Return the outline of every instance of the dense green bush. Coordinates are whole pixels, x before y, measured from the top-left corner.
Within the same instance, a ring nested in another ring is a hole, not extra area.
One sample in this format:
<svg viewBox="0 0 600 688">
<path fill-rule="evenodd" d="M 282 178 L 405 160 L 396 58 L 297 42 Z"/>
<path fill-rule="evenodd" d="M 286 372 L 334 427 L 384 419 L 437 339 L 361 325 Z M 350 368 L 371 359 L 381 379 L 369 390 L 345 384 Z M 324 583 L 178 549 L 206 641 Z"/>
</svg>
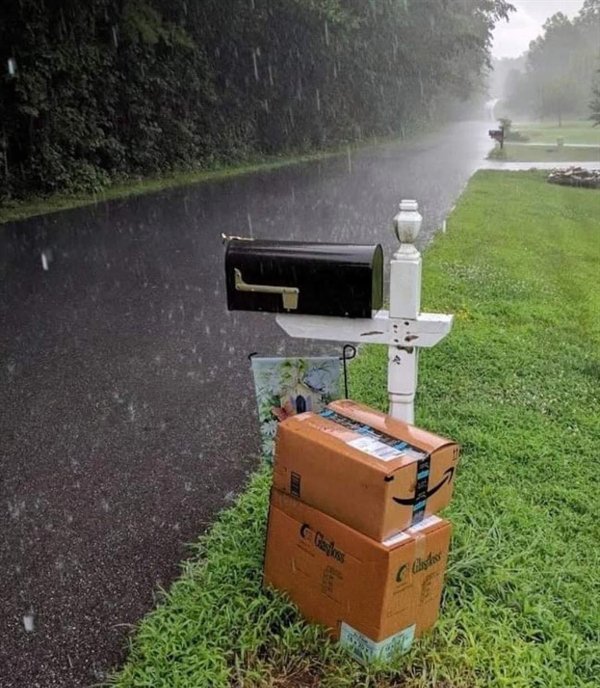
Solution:
<svg viewBox="0 0 600 688">
<path fill-rule="evenodd" d="M 506 0 L 310 0 L 89 0 L 17 0 L 0 5 L 0 199 L 42 192 L 96 190 L 117 178 L 161 173 L 178 168 L 206 167 L 255 155 L 286 153 L 374 135 L 403 132 L 417 120 L 433 116 L 445 97 L 467 97 L 477 86 L 487 58 L 493 23 L 506 15 L 510 8 Z"/>
</svg>

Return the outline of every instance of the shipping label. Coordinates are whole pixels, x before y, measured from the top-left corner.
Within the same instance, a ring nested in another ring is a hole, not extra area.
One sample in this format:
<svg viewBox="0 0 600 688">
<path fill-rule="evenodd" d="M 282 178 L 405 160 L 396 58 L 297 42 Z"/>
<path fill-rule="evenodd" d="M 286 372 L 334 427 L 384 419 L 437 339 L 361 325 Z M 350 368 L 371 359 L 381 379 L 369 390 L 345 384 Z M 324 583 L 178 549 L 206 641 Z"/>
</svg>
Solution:
<svg viewBox="0 0 600 688">
<path fill-rule="evenodd" d="M 345 647 L 359 660 L 365 662 L 380 659 L 386 662 L 392 660 L 396 655 L 406 653 L 412 645 L 414 639 L 416 626 L 414 624 L 399 632 L 381 641 L 377 642 L 369 638 L 345 622 L 342 622 L 340 632 L 340 644 Z"/>
<path fill-rule="evenodd" d="M 377 458 L 384 461 L 388 461 L 403 456 L 418 460 L 424 460 L 430 455 L 404 441 L 387 434 L 369 426 L 344 416 L 337 412 L 330 409 L 325 409 L 319 413 L 324 418 L 331 421 L 362 436 L 348 442 L 349 445 Z"/>
</svg>

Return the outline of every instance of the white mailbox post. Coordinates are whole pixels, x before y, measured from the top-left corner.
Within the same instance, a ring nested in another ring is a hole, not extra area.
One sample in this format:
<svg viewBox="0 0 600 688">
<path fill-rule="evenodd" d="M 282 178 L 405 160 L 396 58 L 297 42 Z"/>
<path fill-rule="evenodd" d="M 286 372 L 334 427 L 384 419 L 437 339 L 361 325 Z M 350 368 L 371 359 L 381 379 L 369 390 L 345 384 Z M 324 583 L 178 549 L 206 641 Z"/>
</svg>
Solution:
<svg viewBox="0 0 600 688">
<path fill-rule="evenodd" d="M 420 230 L 422 221 L 417 202 L 413 200 L 403 200 L 400 204 L 400 211 L 394 219 L 394 229 L 400 244 L 391 261 L 389 311 L 382 310 L 375 312 L 372 318 L 349 319 L 336 317 L 284 314 L 277 314 L 276 319 L 280 327 L 291 337 L 355 343 L 375 343 L 388 345 L 388 387 L 390 415 L 410 423 L 414 423 L 414 402 L 417 384 L 418 352 L 420 348 L 433 346 L 446 336 L 452 327 L 453 315 L 425 313 L 420 313 L 421 275 L 421 255 L 413 244 Z"/>
</svg>

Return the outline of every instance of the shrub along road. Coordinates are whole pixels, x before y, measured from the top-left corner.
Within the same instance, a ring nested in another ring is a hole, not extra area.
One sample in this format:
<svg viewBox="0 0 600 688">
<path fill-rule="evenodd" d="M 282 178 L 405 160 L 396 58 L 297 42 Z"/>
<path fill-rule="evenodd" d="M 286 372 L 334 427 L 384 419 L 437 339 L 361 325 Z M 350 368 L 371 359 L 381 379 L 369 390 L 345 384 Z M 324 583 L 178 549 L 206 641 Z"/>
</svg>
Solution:
<svg viewBox="0 0 600 688">
<path fill-rule="evenodd" d="M 598 548 L 597 448 L 599 444 L 600 321 L 598 208 L 599 191 L 550 186 L 540 172 L 482 172 L 475 175 L 448 222 L 448 234 L 439 237 L 425 255 L 424 309 L 457 314 L 454 330 L 442 344 L 422 354 L 416 422 L 461 442 L 463 450 L 454 500 L 447 512 L 455 527 L 442 615 L 436 630 L 392 671 L 362 669 L 326 639 L 319 629 L 304 624 L 290 605 L 260 586 L 270 472 L 263 468 L 234 508 L 223 513 L 159 608 L 142 622 L 129 661 L 116 680 L 117 688 L 187 688 L 193 686 L 376 688 L 416 688 L 448 686 L 455 688 L 591 688 L 597 685 L 600 554 Z M 352 397 L 385 409 L 386 349 L 367 346 L 351 367 Z"/>
<path fill-rule="evenodd" d="M 254 350 L 269 354 L 315 351 L 305 344 L 286 340 L 269 315 L 226 313 L 220 232 L 278 238 L 393 243 L 390 223 L 401 197 L 418 198 L 425 216 L 424 242 L 440 224 L 489 146 L 488 123 L 457 123 L 438 133 L 401 144 L 390 144 L 312 163 L 56 213 L 0 227 L 0 347 L 3 365 L 0 370 L 0 502 L 5 508 L 0 543 L 4 587 L 0 607 L 0 684 L 3 688 L 84 686 L 98 681 L 123 658 L 126 624 L 136 622 L 153 604 L 153 591 L 172 582 L 188 541 L 194 540 L 245 481 L 248 471 L 255 466 L 258 441 L 251 380 L 246 355 Z M 315 350 L 331 351 L 325 344 Z"/>
</svg>

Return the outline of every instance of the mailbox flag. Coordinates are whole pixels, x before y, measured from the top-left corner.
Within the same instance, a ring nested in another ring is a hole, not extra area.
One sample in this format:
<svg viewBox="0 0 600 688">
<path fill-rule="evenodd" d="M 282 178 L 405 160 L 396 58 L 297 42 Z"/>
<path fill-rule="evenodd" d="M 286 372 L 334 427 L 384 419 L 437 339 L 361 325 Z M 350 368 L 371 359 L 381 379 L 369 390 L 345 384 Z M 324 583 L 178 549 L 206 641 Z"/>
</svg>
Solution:
<svg viewBox="0 0 600 688">
<path fill-rule="evenodd" d="M 319 412 L 329 403 L 341 397 L 342 361 L 338 356 L 295 358 L 274 358 L 253 356 L 251 360 L 256 392 L 258 414 L 261 436 L 261 452 L 264 459 L 272 463 L 274 450 L 274 442 L 278 423 L 287 417 L 308 411 Z"/>
</svg>

